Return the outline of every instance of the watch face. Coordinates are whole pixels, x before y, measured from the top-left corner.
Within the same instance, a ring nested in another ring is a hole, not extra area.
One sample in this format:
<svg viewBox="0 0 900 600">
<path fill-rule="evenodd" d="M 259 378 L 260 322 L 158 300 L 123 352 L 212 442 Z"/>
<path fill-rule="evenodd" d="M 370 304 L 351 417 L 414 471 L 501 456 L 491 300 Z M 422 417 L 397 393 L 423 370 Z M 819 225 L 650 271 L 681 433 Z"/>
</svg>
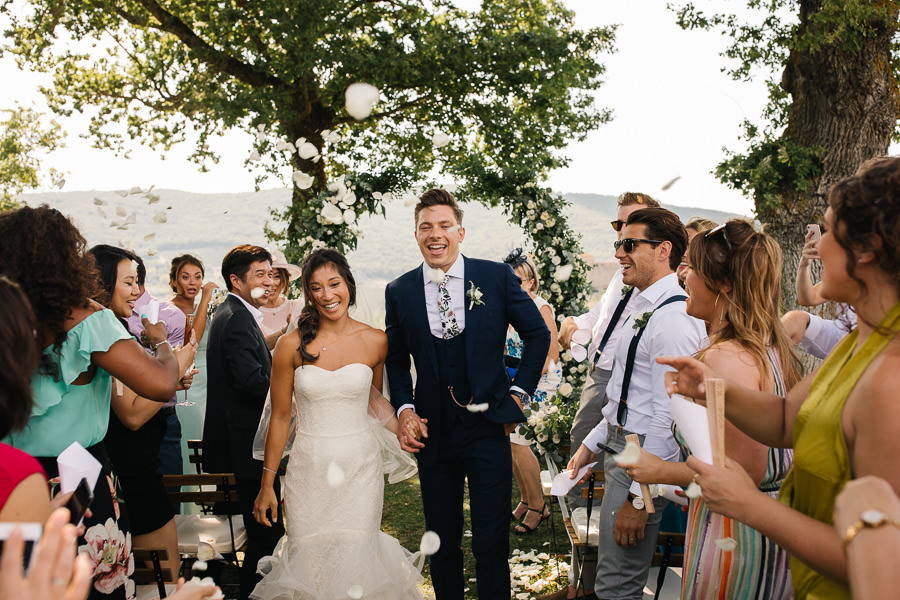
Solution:
<svg viewBox="0 0 900 600">
<path fill-rule="evenodd" d="M 642 510 L 644 507 L 644 500 L 640 497 L 635 497 L 632 501 L 633 507 L 638 510 Z"/>
<path fill-rule="evenodd" d="M 879 510 L 875 509 L 865 510 L 860 516 L 860 519 L 867 525 L 871 526 L 881 524 L 885 519 L 884 513 Z"/>
</svg>

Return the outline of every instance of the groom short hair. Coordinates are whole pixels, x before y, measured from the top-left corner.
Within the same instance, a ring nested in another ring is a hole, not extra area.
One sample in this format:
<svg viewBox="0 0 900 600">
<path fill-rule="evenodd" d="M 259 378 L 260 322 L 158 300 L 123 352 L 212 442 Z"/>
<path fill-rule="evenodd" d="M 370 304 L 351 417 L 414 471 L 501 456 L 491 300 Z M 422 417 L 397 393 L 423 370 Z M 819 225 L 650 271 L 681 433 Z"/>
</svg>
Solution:
<svg viewBox="0 0 900 600">
<path fill-rule="evenodd" d="M 265 261 L 272 262 L 271 254 L 264 248 L 258 246 L 243 244 L 232 249 L 227 253 L 223 259 L 221 270 L 221 274 L 225 281 L 227 290 L 232 292 L 232 284 L 230 278 L 232 274 L 236 275 L 241 281 L 244 281 L 251 264 L 260 261 Z"/>
<path fill-rule="evenodd" d="M 455 198 L 450 192 L 442 189 L 433 188 L 423 193 L 420 197 L 415 209 L 414 217 L 416 226 L 418 225 L 418 217 L 421 211 L 426 208 L 439 205 L 449 206 L 453 209 L 457 224 L 462 225 L 463 219 L 463 210 L 459 207 Z"/>
<path fill-rule="evenodd" d="M 641 224 L 645 225 L 647 235 L 649 239 L 665 241 L 670 241 L 672 248 L 669 257 L 669 265 L 672 271 L 676 270 L 687 248 L 688 241 L 686 229 L 678 216 L 667 209 L 651 207 L 633 212 L 628 218 L 627 225 Z"/>
</svg>

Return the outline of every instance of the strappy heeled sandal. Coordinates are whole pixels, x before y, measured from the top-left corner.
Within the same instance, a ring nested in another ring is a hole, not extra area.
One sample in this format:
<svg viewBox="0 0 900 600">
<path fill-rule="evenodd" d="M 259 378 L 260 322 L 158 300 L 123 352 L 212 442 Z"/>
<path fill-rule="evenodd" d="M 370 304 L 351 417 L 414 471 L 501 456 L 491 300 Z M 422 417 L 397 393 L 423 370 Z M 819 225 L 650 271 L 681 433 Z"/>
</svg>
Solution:
<svg viewBox="0 0 900 600">
<path fill-rule="evenodd" d="M 523 513 L 521 517 L 516 515 L 516 511 L 517 511 L 520 505 L 524 505 L 526 508 L 526 513 L 528 508 L 528 503 L 524 501 L 519 501 L 519 504 L 514 511 L 511 512 L 511 520 L 515 522 L 515 521 L 519 521 L 522 517 L 523 518 L 525 513 Z"/>
<path fill-rule="evenodd" d="M 545 502 L 540 510 L 531 508 L 528 508 L 526 512 L 535 512 L 541 514 L 540 520 L 532 527 L 528 526 L 523 519 L 518 525 L 524 529 L 524 532 L 517 529 L 514 530 L 517 535 L 528 535 L 534 532 L 539 527 L 541 523 L 550 518 L 551 514 Z"/>
</svg>

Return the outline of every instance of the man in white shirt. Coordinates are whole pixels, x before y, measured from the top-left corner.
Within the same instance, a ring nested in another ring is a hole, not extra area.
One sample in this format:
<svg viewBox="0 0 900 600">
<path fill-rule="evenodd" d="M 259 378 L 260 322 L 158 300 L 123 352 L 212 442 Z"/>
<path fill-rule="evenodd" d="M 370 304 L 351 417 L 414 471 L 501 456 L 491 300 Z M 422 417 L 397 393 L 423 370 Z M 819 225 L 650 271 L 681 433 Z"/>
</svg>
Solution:
<svg viewBox="0 0 900 600">
<path fill-rule="evenodd" d="M 679 218 L 672 212 L 659 208 L 649 208 L 631 213 L 617 246 L 616 256 L 622 267 L 623 284 L 634 286 L 636 295 L 632 314 L 625 322 L 615 347 L 612 374 L 606 390 L 608 401 L 602 412 L 604 418 L 586 437 L 567 467 L 576 470 L 591 462 L 600 442 L 619 452 L 624 448 L 626 434 L 638 434 L 643 448 L 665 460 L 679 460 L 679 448 L 672 435 L 668 396 L 664 384 L 664 372 L 669 369 L 655 362 L 656 357 L 673 353 L 690 354 L 697 350 L 706 335 L 704 323 L 685 314 L 685 294 L 679 285 L 675 271 L 687 246 L 687 235 Z M 656 513 L 650 515 L 644 507 L 639 487 L 609 455 L 605 455 L 605 493 L 600 508 L 600 529 L 595 592 L 598 598 L 609 600 L 641 600 L 651 563 L 662 511 L 668 501 L 662 498 L 653 499 Z"/>
<path fill-rule="evenodd" d="M 568 317 L 561 323 L 558 340 L 563 349 L 570 347 L 573 334 L 579 330 L 591 331 L 591 339 L 588 350 L 589 373 L 581 393 L 579 407 L 574 420 L 571 432 L 571 448 L 576 451 L 586 435 L 602 418 L 601 412 L 606 403 L 606 388 L 612 372 L 613 351 L 623 323 L 632 312 L 637 294 L 623 291 L 622 272 L 619 268 L 611 279 L 599 302 L 587 313 L 574 317 Z M 623 237 L 625 224 L 632 213 L 643 208 L 660 206 L 659 202 L 648 195 L 640 193 L 627 192 L 620 195 L 617 200 L 618 207 L 617 219 L 611 223 L 621 241 Z M 580 498 L 580 486 L 576 486 L 575 490 Z M 616 310 L 624 300 L 624 305 L 621 311 Z"/>
</svg>

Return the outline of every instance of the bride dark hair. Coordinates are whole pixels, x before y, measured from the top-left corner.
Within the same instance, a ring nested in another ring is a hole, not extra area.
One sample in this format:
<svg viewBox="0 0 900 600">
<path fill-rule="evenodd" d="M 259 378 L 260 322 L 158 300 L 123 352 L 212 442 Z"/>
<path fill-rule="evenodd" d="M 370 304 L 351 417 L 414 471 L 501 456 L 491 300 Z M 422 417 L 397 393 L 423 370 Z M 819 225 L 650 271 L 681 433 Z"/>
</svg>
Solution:
<svg viewBox="0 0 900 600">
<path fill-rule="evenodd" d="M 324 266 L 332 264 L 346 284 L 349 292 L 349 306 L 354 306 L 356 301 L 356 284 L 348 263 L 345 257 L 338 251 L 332 248 L 322 248 L 313 251 L 303 262 L 301 279 L 304 301 L 304 306 L 299 317 L 297 326 L 300 334 L 300 344 L 298 351 L 305 361 L 314 362 L 318 359 L 318 355 L 313 355 L 307 350 L 307 346 L 317 335 L 319 324 L 319 311 L 313 299 L 310 281 L 314 272 Z"/>
</svg>

